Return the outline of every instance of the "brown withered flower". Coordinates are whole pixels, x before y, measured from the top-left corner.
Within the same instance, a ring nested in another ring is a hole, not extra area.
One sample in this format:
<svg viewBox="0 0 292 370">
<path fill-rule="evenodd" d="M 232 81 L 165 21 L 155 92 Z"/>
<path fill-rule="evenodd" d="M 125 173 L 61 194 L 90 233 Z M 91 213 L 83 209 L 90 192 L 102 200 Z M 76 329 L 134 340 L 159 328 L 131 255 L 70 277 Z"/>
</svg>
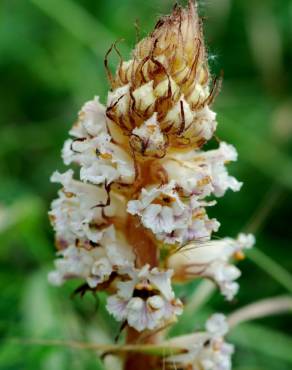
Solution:
<svg viewBox="0 0 292 370">
<path fill-rule="evenodd" d="M 114 122 L 131 137 L 130 142 L 134 150 L 148 156 L 162 156 L 167 147 L 182 147 L 191 145 L 196 148 L 200 147 L 211 138 L 216 127 L 216 115 L 210 110 L 209 105 L 213 99 L 215 87 L 210 89 L 211 82 L 202 30 L 202 22 L 198 15 L 195 4 L 191 1 L 186 9 L 176 6 L 172 14 L 161 18 L 157 23 L 153 32 L 148 36 L 140 41 L 133 52 L 131 60 L 121 62 L 114 77 L 110 77 L 112 91 L 109 95 L 107 110 L 107 117 Z"/>
</svg>

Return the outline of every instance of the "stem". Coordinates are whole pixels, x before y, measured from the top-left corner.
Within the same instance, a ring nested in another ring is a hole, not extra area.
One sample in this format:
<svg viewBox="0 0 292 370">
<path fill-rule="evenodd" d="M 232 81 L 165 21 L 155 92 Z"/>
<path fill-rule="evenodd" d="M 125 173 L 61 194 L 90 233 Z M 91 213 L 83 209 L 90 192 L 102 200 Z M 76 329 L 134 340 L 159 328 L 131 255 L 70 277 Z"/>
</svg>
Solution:
<svg viewBox="0 0 292 370">
<path fill-rule="evenodd" d="M 158 250 L 155 242 L 148 231 L 141 225 L 140 220 L 136 217 L 129 215 L 127 221 L 126 232 L 127 240 L 132 247 L 135 253 L 137 266 L 141 267 L 148 263 L 152 267 L 159 265 L 158 264 Z M 140 353 L 128 353 L 125 358 L 124 370 L 147 370 L 155 368 L 157 363 L 157 358 Z M 145 332 L 140 333 L 128 326 L 127 333 L 126 344 L 131 345 L 139 343 L 140 344 L 154 344 L 158 343 L 158 339 L 160 336 L 155 332 L 145 337 Z"/>
<path fill-rule="evenodd" d="M 145 264 L 149 264 L 152 267 L 158 266 L 158 251 L 157 246 L 155 241 L 149 232 L 141 224 L 140 220 L 135 216 L 129 215 L 127 220 L 126 227 L 126 231 L 125 231 L 128 243 L 132 246 L 134 252 L 136 257 L 136 263 L 138 268 L 142 268 Z"/>
<path fill-rule="evenodd" d="M 201 307 L 207 303 L 213 294 L 216 289 L 215 285 L 210 281 L 209 280 L 205 280 L 200 283 L 193 294 L 191 296 L 186 306 L 185 307 L 185 312 L 190 312 L 194 313 L 194 312 L 199 310 Z"/>
<path fill-rule="evenodd" d="M 268 316 L 292 311 L 292 298 L 288 296 L 283 296 L 281 297 L 266 299 L 260 301 L 246 306 L 242 308 L 237 310 L 228 316 L 228 322 L 231 328 L 236 326 L 243 322 L 265 317 Z"/>
<path fill-rule="evenodd" d="M 146 344 L 142 345 L 138 344 L 120 345 L 102 344 L 83 342 L 76 341 L 70 340 L 38 339 L 16 338 L 10 338 L 8 341 L 16 344 L 32 346 L 34 345 L 48 347 L 65 347 L 80 350 L 84 350 L 99 351 L 106 354 L 115 354 L 119 355 L 127 353 L 148 355 L 147 358 L 148 360 L 150 358 L 148 356 L 163 356 L 183 353 L 185 349 L 181 347 L 167 344 L 168 345 L 163 344 L 159 345 L 155 344 Z"/>
<path fill-rule="evenodd" d="M 126 356 L 124 366 L 124 370 L 147 370 L 156 368 L 157 364 L 157 357 L 148 355 L 143 353 L 128 353 Z M 127 341 L 126 339 L 127 344 L 133 345 L 136 343 L 141 341 L 141 336 L 144 333 L 140 333 L 133 329 L 129 327 L 127 334 Z M 156 334 L 148 336 L 143 344 L 148 344 L 154 345 L 159 342 Z"/>
</svg>

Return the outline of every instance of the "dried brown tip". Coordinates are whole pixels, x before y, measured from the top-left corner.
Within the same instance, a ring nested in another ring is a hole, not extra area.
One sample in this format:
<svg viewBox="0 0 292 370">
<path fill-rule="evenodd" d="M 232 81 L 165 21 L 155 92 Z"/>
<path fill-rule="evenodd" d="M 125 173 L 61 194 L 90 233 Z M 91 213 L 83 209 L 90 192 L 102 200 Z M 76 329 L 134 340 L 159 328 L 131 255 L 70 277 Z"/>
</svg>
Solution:
<svg viewBox="0 0 292 370">
<path fill-rule="evenodd" d="M 214 87 L 210 94 L 210 78 L 202 28 L 202 22 L 197 11 L 197 3 L 189 0 L 187 8 L 175 4 L 172 13 L 159 19 L 150 35 L 141 40 L 135 47 L 131 60 L 121 63 L 117 71 L 114 82 L 115 87 L 122 89 L 110 100 L 107 112 L 108 118 L 115 122 L 121 129 L 129 134 L 134 129 L 141 126 L 156 113 L 159 127 L 163 134 L 168 140 L 169 146 L 186 146 L 190 145 L 201 146 L 209 137 L 216 124 L 208 116 L 206 124 L 203 118 L 198 124 L 197 112 L 204 110 L 205 106 L 212 102 L 218 90 Z M 134 139 L 137 149 L 144 157 L 149 152 L 141 145 L 142 141 Z M 205 130 L 206 134 L 202 134 L 205 128 L 201 124 L 210 126 Z M 157 157 L 157 152 L 153 157 Z"/>
</svg>

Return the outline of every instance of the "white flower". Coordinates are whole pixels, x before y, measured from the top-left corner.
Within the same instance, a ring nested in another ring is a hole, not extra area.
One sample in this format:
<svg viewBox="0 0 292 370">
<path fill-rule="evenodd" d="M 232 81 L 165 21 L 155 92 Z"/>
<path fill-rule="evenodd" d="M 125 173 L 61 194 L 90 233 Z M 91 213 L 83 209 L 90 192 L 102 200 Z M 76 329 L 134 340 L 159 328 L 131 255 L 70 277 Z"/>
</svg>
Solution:
<svg viewBox="0 0 292 370">
<path fill-rule="evenodd" d="M 56 270 L 51 272 L 49 275 L 49 280 L 53 285 L 62 285 L 66 280 L 76 278 L 85 279 L 90 288 L 94 288 L 99 284 L 109 279 L 109 278 L 113 271 L 117 271 L 121 267 L 133 265 L 134 257 L 131 250 L 127 244 L 123 242 L 119 234 L 119 239 L 116 238 L 116 234 L 113 226 L 109 226 L 104 232 L 102 238 L 97 246 L 93 247 L 89 245 L 87 249 L 86 247 L 81 245 L 72 245 L 58 252 L 58 256 L 63 258 L 58 258 L 55 262 Z"/>
<path fill-rule="evenodd" d="M 63 258 L 56 259 L 55 264 L 56 270 L 49 274 L 49 282 L 55 285 L 62 285 L 67 279 L 80 278 L 85 279 L 90 287 L 94 287 L 108 278 L 112 272 L 112 267 L 102 248 L 96 247 L 90 250 L 87 250 L 81 247 L 77 247 L 72 245 L 57 254 Z"/>
<path fill-rule="evenodd" d="M 241 250 L 242 249 L 249 249 L 253 247 L 256 241 L 254 235 L 252 234 L 248 234 L 240 233 L 237 239 L 238 247 L 237 251 Z"/>
<path fill-rule="evenodd" d="M 51 176 L 51 181 L 63 184 L 63 189 L 58 192 L 59 198 L 53 201 L 51 211 L 49 212 L 50 218 L 56 232 L 58 239 L 67 245 L 75 244 L 76 239 L 83 240 L 87 240 L 97 243 L 103 235 L 103 230 L 106 223 L 104 216 L 114 216 L 117 212 L 122 210 L 123 206 L 120 199 L 119 202 L 116 197 L 112 196 L 111 204 L 103 208 L 98 206 L 106 204 L 108 196 L 107 192 L 102 188 L 87 184 L 77 181 L 72 178 L 73 174 L 73 170 L 69 170 L 63 174 L 56 172 Z"/>
<path fill-rule="evenodd" d="M 204 208 L 200 207 L 200 205 L 198 202 L 198 208 L 191 209 L 191 217 L 186 224 L 185 222 L 184 228 L 177 229 L 177 230 L 169 234 L 165 235 L 157 235 L 158 239 L 163 239 L 166 243 L 171 244 L 179 243 L 181 245 L 196 240 L 200 242 L 209 240 L 212 232 L 217 232 L 219 228 L 220 224 L 216 219 L 209 219 Z"/>
<path fill-rule="evenodd" d="M 79 114 L 79 123 L 69 132 L 75 139 L 70 139 L 65 142 L 62 154 L 65 164 L 69 165 L 70 163 L 75 162 L 81 166 L 80 175 L 81 180 L 95 184 L 100 184 L 104 183 L 109 184 L 114 181 L 119 181 L 125 183 L 129 183 L 133 182 L 135 173 L 134 166 L 132 159 L 126 151 L 112 142 L 112 137 L 109 135 L 106 122 L 105 108 L 99 102 L 98 97 L 93 101 L 86 103 Z"/>
<path fill-rule="evenodd" d="M 130 268 L 118 271 L 123 275 L 127 276 L 127 280 L 124 279 L 118 283 L 118 290 L 116 294 L 108 298 L 107 309 L 119 322 L 125 320 L 129 325 L 138 331 L 142 331 L 147 329 L 152 330 L 163 325 L 178 315 L 182 313 L 182 303 L 175 297 L 171 287 L 171 271 L 160 271 L 156 268 L 150 270 L 149 265 L 145 265 L 141 270 Z"/>
<path fill-rule="evenodd" d="M 240 234 L 237 239 L 226 238 L 221 240 L 215 240 L 208 242 L 201 242 L 187 244 L 171 256 L 168 260 L 168 267 L 174 269 L 175 273 L 175 278 L 182 281 L 199 277 L 211 278 L 219 287 L 223 295 L 230 301 L 238 291 L 238 285 L 235 281 L 241 274 L 238 268 L 230 264 L 230 259 L 235 258 L 241 259 L 243 257 L 242 252 L 243 249 L 251 248 L 255 241 L 253 236 L 251 235 Z"/>
<path fill-rule="evenodd" d="M 131 140 L 131 144 L 134 149 L 142 154 L 147 155 L 156 155 L 158 156 L 163 154 L 165 149 L 165 145 L 166 145 L 164 136 L 161 131 L 159 124 L 157 120 L 157 113 L 154 113 L 153 116 L 143 123 L 139 128 L 135 128 L 132 132 Z"/>
<path fill-rule="evenodd" d="M 216 113 L 211 110 L 206 104 L 200 111 L 196 112 L 194 121 L 192 125 L 195 129 L 198 136 L 204 138 L 206 141 L 211 139 L 217 127 L 216 117 Z"/>
<path fill-rule="evenodd" d="M 231 161 L 236 161 L 237 157 L 237 153 L 234 147 L 223 142 L 222 141 L 218 149 L 204 152 L 191 150 L 187 152 L 172 154 L 163 160 L 163 166 L 167 172 L 169 179 L 175 181 L 178 186 L 183 190 L 185 194 L 191 194 L 196 195 L 202 198 L 212 194 L 218 197 L 223 196 L 226 190 L 230 189 L 234 191 L 240 190 L 242 184 L 233 177 L 228 175 L 225 165 Z"/>
<path fill-rule="evenodd" d="M 78 138 L 83 138 L 87 136 L 93 136 L 91 137 L 97 136 L 102 132 L 106 132 L 105 108 L 99 101 L 99 97 L 96 97 L 91 101 L 86 102 L 82 108 L 79 113 L 79 119 L 77 123 L 69 132 L 71 136 Z"/>
<path fill-rule="evenodd" d="M 81 167 L 80 176 L 83 181 L 87 181 L 95 184 L 99 184 L 104 183 L 109 184 L 115 181 L 126 183 L 132 183 L 134 179 L 135 173 L 133 161 L 127 153 L 123 149 L 118 146 L 114 144 L 109 142 L 107 146 L 103 145 L 104 147 L 96 145 L 94 147 L 93 153 L 95 153 L 95 157 L 90 164 Z M 104 139 L 103 143 L 106 141 Z"/>
<path fill-rule="evenodd" d="M 190 216 L 189 208 L 182 202 L 174 188 L 174 184 L 173 182 L 160 187 L 153 187 L 148 190 L 143 187 L 139 200 L 133 200 L 128 202 L 127 210 L 131 215 L 140 215 L 142 224 L 147 228 L 151 229 L 154 234 L 167 234 L 184 227 Z"/>
<path fill-rule="evenodd" d="M 188 352 L 184 354 L 171 356 L 167 358 L 167 363 L 172 364 L 181 369 L 192 370 L 231 370 L 232 365 L 231 362 L 231 357 L 234 352 L 234 348 L 231 344 L 224 342 L 224 337 L 228 331 L 228 327 L 225 316 L 221 314 L 215 314 L 210 317 L 206 324 L 206 331 L 180 337 L 174 338 L 165 343 L 168 347 L 175 346 L 183 348 Z"/>
<path fill-rule="evenodd" d="M 169 244 L 184 243 L 197 239 L 202 240 L 209 240 L 211 233 L 218 230 L 220 224 L 214 219 L 210 220 L 207 215 L 203 206 L 213 205 L 214 203 L 205 202 L 195 197 L 190 198 L 187 203 L 182 202 L 176 190 L 174 180 L 168 184 L 160 187 L 154 187 L 147 189 L 143 188 L 139 200 L 133 200 L 128 202 L 127 211 L 131 214 L 140 216 L 142 224 L 153 232 L 156 236 L 158 240 L 162 240 Z"/>
<path fill-rule="evenodd" d="M 226 318 L 223 314 L 214 314 L 214 315 L 210 317 L 208 321 L 206 323 L 206 330 L 216 338 L 217 337 L 221 337 L 225 336 L 228 332 L 229 328 L 227 323 Z"/>
<path fill-rule="evenodd" d="M 188 160 L 184 160 L 176 156 L 167 156 L 163 162 L 163 166 L 167 173 L 168 177 L 176 183 L 178 187 L 182 189 L 184 194 L 189 195 L 196 195 L 202 198 L 212 193 L 213 188 L 211 181 L 210 172 L 206 166 L 200 166 L 194 161 Z"/>
<path fill-rule="evenodd" d="M 69 164 L 75 162 L 83 166 L 91 166 L 92 162 L 97 161 L 101 154 L 104 156 L 107 154 L 110 154 L 108 147 L 111 140 L 111 138 L 106 132 L 102 132 L 97 136 L 93 137 L 91 136 L 87 136 L 80 138 L 74 140 L 70 139 L 66 141 L 63 150 L 63 158 L 65 164 Z"/>
<path fill-rule="evenodd" d="M 237 153 L 235 148 L 231 145 L 222 142 L 217 150 L 206 152 L 206 157 L 209 162 L 211 166 L 212 176 L 212 182 L 214 189 L 214 194 L 219 197 L 224 195 L 227 189 L 230 189 L 234 191 L 239 191 L 243 183 L 238 182 L 234 177 L 228 175 L 225 164 L 231 161 L 237 161 Z"/>
</svg>

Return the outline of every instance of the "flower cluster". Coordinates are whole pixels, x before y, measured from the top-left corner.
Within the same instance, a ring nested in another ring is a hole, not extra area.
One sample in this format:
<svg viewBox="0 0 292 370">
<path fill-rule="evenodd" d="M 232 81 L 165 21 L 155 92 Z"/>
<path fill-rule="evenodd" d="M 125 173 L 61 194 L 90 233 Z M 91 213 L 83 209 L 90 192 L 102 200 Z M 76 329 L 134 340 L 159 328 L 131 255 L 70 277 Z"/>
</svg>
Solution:
<svg viewBox="0 0 292 370">
<path fill-rule="evenodd" d="M 251 235 L 240 234 L 237 239 L 212 240 L 212 234 L 218 230 L 220 225 L 216 219 L 208 217 L 207 208 L 216 205 L 215 197 L 222 197 L 227 190 L 240 191 L 241 183 L 227 173 L 226 164 L 237 159 L 237 152 L 232 145 L 221 142 L 217 149 L 203 150 L 203 145 L 212 138 L 217 125 L 216 115 L 210 108 L 218 85 L 211 81 L 203 39 L 201 23 L 194 4 L 190 1 L 187 9 L 176 7 L 171 15 L 160 19 L 150 35 L 138 43 L 129 61 L 121 62 L 114 77 L 108 69 L 111 87 L 105 107 L 97 97 L 85 104 L 81 110 L 77 122 L 70 131 L 71 138 L 66 141 L 61 155 L 66 165 L 74 164 L 80 170 L 76 174 L 70 169 L 63 174 L 53 173 L 52 181 L 62 184 L 58 199 L 53 201 L 50 218 L 56 233 L 57 258 L 54 271 L 49 274 L 50 282 L 59 286 L 69 279 L 78 279 L 92 291 L 104 290 L 108 293 L 107 310 L 119 321 L 139 332 L 156 330 L 173 322 L 183 311 L 183 304 L 174 294 L 172 284 L 198 278 L 212 279 L 227 299 L 231 300 L 238 290 L 237 280 L 241 271 L 231 263 L 243 257 L 243 249 L 252 247 L 254 240 Z M 222 340 L 227 330 L 223 316 L 216 315 L 207 322 L 206 332 L 197 335 L 187 354 L 170 360 L 180 363 L 179 368 L 210 369 L 230 369 L 230 356 L 234 350 Z"/>
</svg>

